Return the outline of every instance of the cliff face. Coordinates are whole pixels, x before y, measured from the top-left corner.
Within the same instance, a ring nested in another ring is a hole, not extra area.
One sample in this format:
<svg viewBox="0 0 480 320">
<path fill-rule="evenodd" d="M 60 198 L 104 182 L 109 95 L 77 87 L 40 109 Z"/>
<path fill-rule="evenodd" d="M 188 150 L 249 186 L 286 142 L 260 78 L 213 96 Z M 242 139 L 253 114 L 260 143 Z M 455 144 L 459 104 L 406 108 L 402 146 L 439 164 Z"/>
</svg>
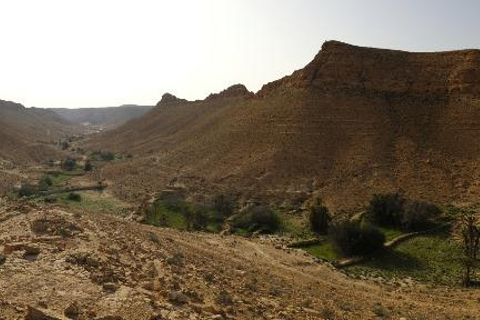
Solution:
<svg viewBox="0 0 480 320">
<path fill-rule="evenodd" d="M 259 93 L 260 96 L 265 96 L 275 88 L 288 87 L 345 90 L 351 90 L 363 92 L 368 91 L 383 93 L 412 94 L 425 95 L 466 94 L 477 94 L 480 90 L 480 50 L 469 50 L 433 53 L 413 53 L 400 51 L 359 47 L 335 41 L 329 41 L 324 43 L 321 50 L 310 64 L 301 70 L 297 71 L 290 76 L 265 85 Z"/>
<path fill-rule="evenodd" d="M 364 204 L 373 193 L 403 189 L 411 197 L 443 202 L 473 202 L 480 197 L 480 146 L 477 142 L 480 128 L 480 67 L 478 50 L 431 53 L 415 53 L 358 47 L 338 42 L 327 42 L 310 64 L 289 76 L 265 85 L 251 100 L 248 96 L 232 100 L 226 99 L 209 99 L 199 102 L 179 103 L 176 107 L 153 110 L 147 117 L 96 142 L 101 145 L 114 141 L 119 150 L 128 147 L 138 153 L 137 163 L 122 164 L 104 170 L 104 175 L 114 179 L 117 168 L 129 173 L 136 166 L 154 166 L 148 176 L 157 178 L 139 180 L 132 174 L 128 181 L 132 189 L 145 188 L 151 192 L 162 188 L 172 178 L 195 191 L 206 186 L 249 196 L 261 195 L 280 200 L 319 195 L 334 209 L 350 209 Z M 117 134 L 126 129 L 130 138 Z M 155 165 L 145 159 L 153 154 Z M 123 193 L 128 194 L 128 186 L 122 183 Z"/>
</svg>

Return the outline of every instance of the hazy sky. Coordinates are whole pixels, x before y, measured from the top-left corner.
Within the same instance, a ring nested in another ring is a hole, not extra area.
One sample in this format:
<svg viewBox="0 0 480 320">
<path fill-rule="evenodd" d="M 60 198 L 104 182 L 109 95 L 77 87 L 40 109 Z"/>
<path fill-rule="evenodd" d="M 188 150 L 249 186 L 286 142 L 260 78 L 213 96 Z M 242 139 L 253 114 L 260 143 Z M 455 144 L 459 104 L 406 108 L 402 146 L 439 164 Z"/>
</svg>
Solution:
<svg viewBox="0 0 480 320">
<path fill-rule="evenodd" d="M 255 92 L 265 83 L 287 75 L 311 61 L 325 40 L 334 39 L 361 45 L 419 51 L 432 51 L 467 48 L 480 48 L 480 1 L 398 0 L 352 0 L 348 1 L 296 0 L 174 0 L 170 1 L 48 0 L 0 0 L 0 99 L 16 101 L 28 106 L 49 107 L 83 107 L 112 106 L 129 103 L 155 104 L 164 92 L 170 92 L 180 97 L 193 100 L 205 98 L 209 93 L 219 91 L 234 83 L 242 83 Z"/>
</svg>

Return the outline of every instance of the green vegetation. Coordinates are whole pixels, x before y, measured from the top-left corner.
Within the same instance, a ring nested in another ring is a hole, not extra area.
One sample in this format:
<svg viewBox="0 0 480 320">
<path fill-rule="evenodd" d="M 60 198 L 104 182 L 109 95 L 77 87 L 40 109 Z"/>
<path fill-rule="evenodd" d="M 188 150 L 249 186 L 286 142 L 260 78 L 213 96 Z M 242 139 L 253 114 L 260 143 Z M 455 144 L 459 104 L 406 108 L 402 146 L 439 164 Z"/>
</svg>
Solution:
<svg viewBox="0 0 480 320">
<path fill-rule="evenodd" d="M 19 197 L 29 197 L 34 195 L 38 192 L 37 187 L 31 184 L 25 183 L 27 184 L 22 184 L 21 187 L 18 192 Z"/>
<path fill-rule="evenodd" d="M 109 151 L 95 151 L 91 153 L 89 157 L 89 160 L 100 161 L 111 161 L 115 159 L 115 154 Z"/>
<path fill-rule="evenodd" d="M 72 201 L 80 202 L 82 199 L 81 195 L 79 193 L 71 192 L 67 194 L 67 200 Z"/>
<path fill-rule="evenodd" d="M 279 215 L 268 206 L 254 205 L 240 214 L 239 214 L 232 220 L 231 225 L 233 231 L 242 233 L 246 232 L 249 233 L 257 231 L 264 233 L 273 233 L 278 231 L 282 228 L 282 223 Z"/>
<path fill-rule="evenodd" d="M 343 221 L 332 225 L 330 233 L 330 237 L 334 246 L 339 254 L 347 257 L 368 255 L 376 252 L 382 249 L 385 242 L 385 235 L 378 229 L 367 223 L 360 223 L 356 221 Z"/>
<path fill-rule="evenodd" d="M 70 159 L 70 158 L 63 161 L 62 162 L 61 166 L 63 170 L 69 171 L 73 171 L 76 167 L 77 164 L 75 159 Z"/>
<path fill-rule="evenodd" d="M 307 245 L 298 247 L 318 258 L 332 262 L 337 260 L 340 258 L 330 238 L 325 236 L 319 238 L 319 243 L 315 244 Z"/>
<path fill-rule="evenodd" d="M 201 230 L 215 232 L 221 231 L 223 220 L 220 214 L 215 211 L 202 206 L 186 202 L 182 200 L 158 200 L 146 210 L 146 223 L 149 224 L 161 227 L 166 227 L 187 230 Z"/>
<path fill-rule="evenodd" d="M 366 216 L 368 220 L 377 225 L 385 227 L 391 227 L 408 232 L 425 230 L 433 227 L 437 218 L 441 214 L 441 210 L 433 204 L 425 201 L 408 200 L 398 193 L 391 193 L 389 194 L 380 194 L 374 195 L 368 207 Z"/>
<path fill-rule="evenodd" d="M 386 241 L 390 241 L 400 236 L 406 234 L 402 231 L 397 229 L 385 227 L 380 227 L 378 228 L 385 236 Z"/>
<path fill-rule="evenodd" d="M 84 170 L 85 172 L 89 172 L 93 170 L 93 167 L 90 161 L 91 160 L 87 160 L 84 165 Z"/>
<path fill-rule="evenodd" d="M 60 205 L 72 209 L 81 209 L 79 210 L 95 213 L 125 214 L 126 208 L 124 204 L 120 201 L 103 193 L 96 191 L 83 191 L 77 193 L 80 197 L 80 201 L 73 201 L 68 199 L 70 193 L 65 193 L 57 195 L 55 201 Z M 44 200 L 47 201 L 47 196 Z"/>
<path fill-rule="evenodd" d="M 311 230 L 316 233 L 321 234 L 326 234 L 328 231 L 330 223 L 332 219 L 327 207 L 323 203 L 320 199 L 316 199 L 315 203 L 311 206 L 310 211 L 309 218 Z"/>
<path fill-rule="evenodd" d="M 458 243 L 452 240 L 449 229 L 432 234 L 421 236 L 411 239 L 401 244 L 393 250 L 386 250 L 380 255 L 359 265 L 348 267 L 345 271 L 351 275 L 358 275 L 374 277 L 381 277 L 389 279 L 412 278 L 419 281 L 445 285 L 455 285 L 459 283 L 461 279 L 462 270 L 461 257 L 461 250 Z"/>
<path fill-rule="evenodd" d="M 234 209 L 234 206 L 233 201 L 223 194 L 219 194 L 221 195 L 217 195 L 214 199 L 214 202 L 213 209 L 219 213 L 224 217 L 226 218 L 230 217 L 233 213 Z"/>
</svg>

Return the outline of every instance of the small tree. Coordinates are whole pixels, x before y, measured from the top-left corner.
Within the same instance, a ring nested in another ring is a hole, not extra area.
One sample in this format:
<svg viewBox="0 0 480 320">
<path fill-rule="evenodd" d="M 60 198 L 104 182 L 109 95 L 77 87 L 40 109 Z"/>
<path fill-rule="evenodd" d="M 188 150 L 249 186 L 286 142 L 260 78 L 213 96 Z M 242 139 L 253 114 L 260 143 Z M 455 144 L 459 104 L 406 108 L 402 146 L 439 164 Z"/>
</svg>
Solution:
<svg viewBox="0 0 480 320">
<path fill-rule="evenodd" d="M 233 212 L 233 205 L 232 201 L 223 194 L 219 194 L 221 195 L 217 195 L 214 199 L 214 210 L 221 214 L 224 218 L 227 218 L 231 216 Z"/>
<path fill-rule="evenodd" d="M 478 226 L 478 221 L 474 214 L 470 212 L 466 212 L 460 217 L 461 233 L 461 242 L 463 253 L 463 260 L 462 258 L 463 270 L 462 283 L 465 287 L 469 287 L 472 283 L 471 276 L 474 269 L 478 262 L 477 257 L 479 249 L 480 235 L 480 230 Z"/>
<path fill-rule="evenodd" d="M 77 193 L 72 192 L 68 194 L 67 199 L 67 200 L 72 201 L 80 202 L 82 198 L 81 195 Z"/>
<path fill-rule="evenodd" d="M 23 184 L 22 184 L 20 189 L 19 189 L 18 193 L 20 197 L 29 197 L 36 194 L 37 193 L 37 189 L 34 185 L 27 183 Z"/>
<path fill-rule="evenodd" d="M 351 256 L 361 256 L 373 253 L 384 247 L 383 246 L 385 241 L 385 235 L 379 230 L 368 224 L 347 220 L 333 225 L 330 230 L 331 237 L 335 247 L 340 254 L 348 257 Z"/>
<path fill-rule="evenodd" d="M 62 141 L 60 144 L 60 145 L 62 149 L 63 150 L 67 150 L 70 146 L 70 144 L 66 141 Z"/>
<path fill-rule="evenodd" d="M 62 163 L 62 167 L 64 170 L 71 171 L 76 168 L 76 160 L 70 158 L 65 160 Z"/>
<path fill-rule="evenodd" d="M 249 232 L 253 232 L 258 231 L 266 233 L 272 233 L 280 229 L 282 223 L 280 218 L 270 207 L 261 205 L 254 205 L 240 214 L 233 220 L 231 225 L 233 229 L 241 229 L 245 230 Z"/>
<path fill-rule="evenodd" d="M 387 194 L 378 194 L 374 195 L 369 204 L 367 211 L 367 216 L 371 222 L 381 225 L 388 226 L 401 227 L 402 222 L 403 208 L 405 201 L 405 199 L 402 194 L 398 193 L 391 193 Z"/>
<path fill-rule="evenodd" d="M 312 206 L 311 205 L 310 211 L 309 218 L 311 230 L 317 233 L 322 234 L 326 234 L 328 231 L 330 223 L 332 219 L 331 215 L 330 215 L 327 207 L 323 204 L 322 200 L 317 198 Z"/>
<path fill-rule="evenodd" d="M 87 172 L 88 172 L 92 171 L 93 167 L 90 161 L 88 159 L 85 163 L 84 167 L 84 171 Z"/>
<path fill-rule="evenodd" d="M 407 232 L 423 230 L 427 229 L 434 224 L 434 219 L 438 217 L 441 213 L 441 210 L 435 205 L 429 202 L 423 201 L 406 201 L 402 214 L 401 219 L 401 229 L 407 231 Z"/>
</svg>

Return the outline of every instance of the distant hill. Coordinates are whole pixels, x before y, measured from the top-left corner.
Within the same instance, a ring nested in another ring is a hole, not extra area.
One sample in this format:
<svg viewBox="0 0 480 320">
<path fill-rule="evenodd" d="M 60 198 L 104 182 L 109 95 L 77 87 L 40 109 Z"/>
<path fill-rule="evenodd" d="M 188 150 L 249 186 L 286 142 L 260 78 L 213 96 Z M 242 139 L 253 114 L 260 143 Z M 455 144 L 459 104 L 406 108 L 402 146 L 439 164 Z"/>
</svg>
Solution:
<svg viewBox="0 0 480 320">
<path fill-rule="evenodd" d="M 118 107 L 92 108 L 69 109 L 63 108 L 58 109 L 56 108 L 48 109 L 59 115 L 64 119 L 76 124 L 88 124 L 97 126 L 114 127 L 121 125 L 133 119 L 141 117 L 142 115 L 151 110 L 152 106 L 123 105 Z"/>
<path fill-rule="evenodd" d="M 48 110 L 36 108 L 26 108 L 20 104 L 12 102 L 0 100 L 0 160 L 6 160 L 18 163 L 25 163 L 45 160 L 55 156 L 58 151 L 54 146 L 53 143 L 64 137 L 77 131 L 76 126 L 63 119 L 53 112 Z"/>
<path fill-rule="evenodd" d="M 117 182 L 116 192 L 125 197 L 140 197 L 143 192 L 155 192 L 172 183 L 203 193 L 227 192 L 247 196 L 262 196 L 286 202 L 320 195 L 333 209 L 353 209 L 365 204 L 373 193 L 402 190 L 410 197 L 427 199 L 445 203 L 478 201 L 480 194 L 480 145 L 477 140 L 480 127 L 480 50 L 471 50 L 431 53 L 417 53 L 360 47 L 330 40 L 307 66 L 291 75 L 266 85 L 255 95 L 237 87 L 202 101 L 189 102 L 168 95 L 147 115 L 94 138 L 89 143 L 91 147 L 133 154 L 133 159 L 113 163 L 103 169 L 102 176 Z"/>
</svg>

